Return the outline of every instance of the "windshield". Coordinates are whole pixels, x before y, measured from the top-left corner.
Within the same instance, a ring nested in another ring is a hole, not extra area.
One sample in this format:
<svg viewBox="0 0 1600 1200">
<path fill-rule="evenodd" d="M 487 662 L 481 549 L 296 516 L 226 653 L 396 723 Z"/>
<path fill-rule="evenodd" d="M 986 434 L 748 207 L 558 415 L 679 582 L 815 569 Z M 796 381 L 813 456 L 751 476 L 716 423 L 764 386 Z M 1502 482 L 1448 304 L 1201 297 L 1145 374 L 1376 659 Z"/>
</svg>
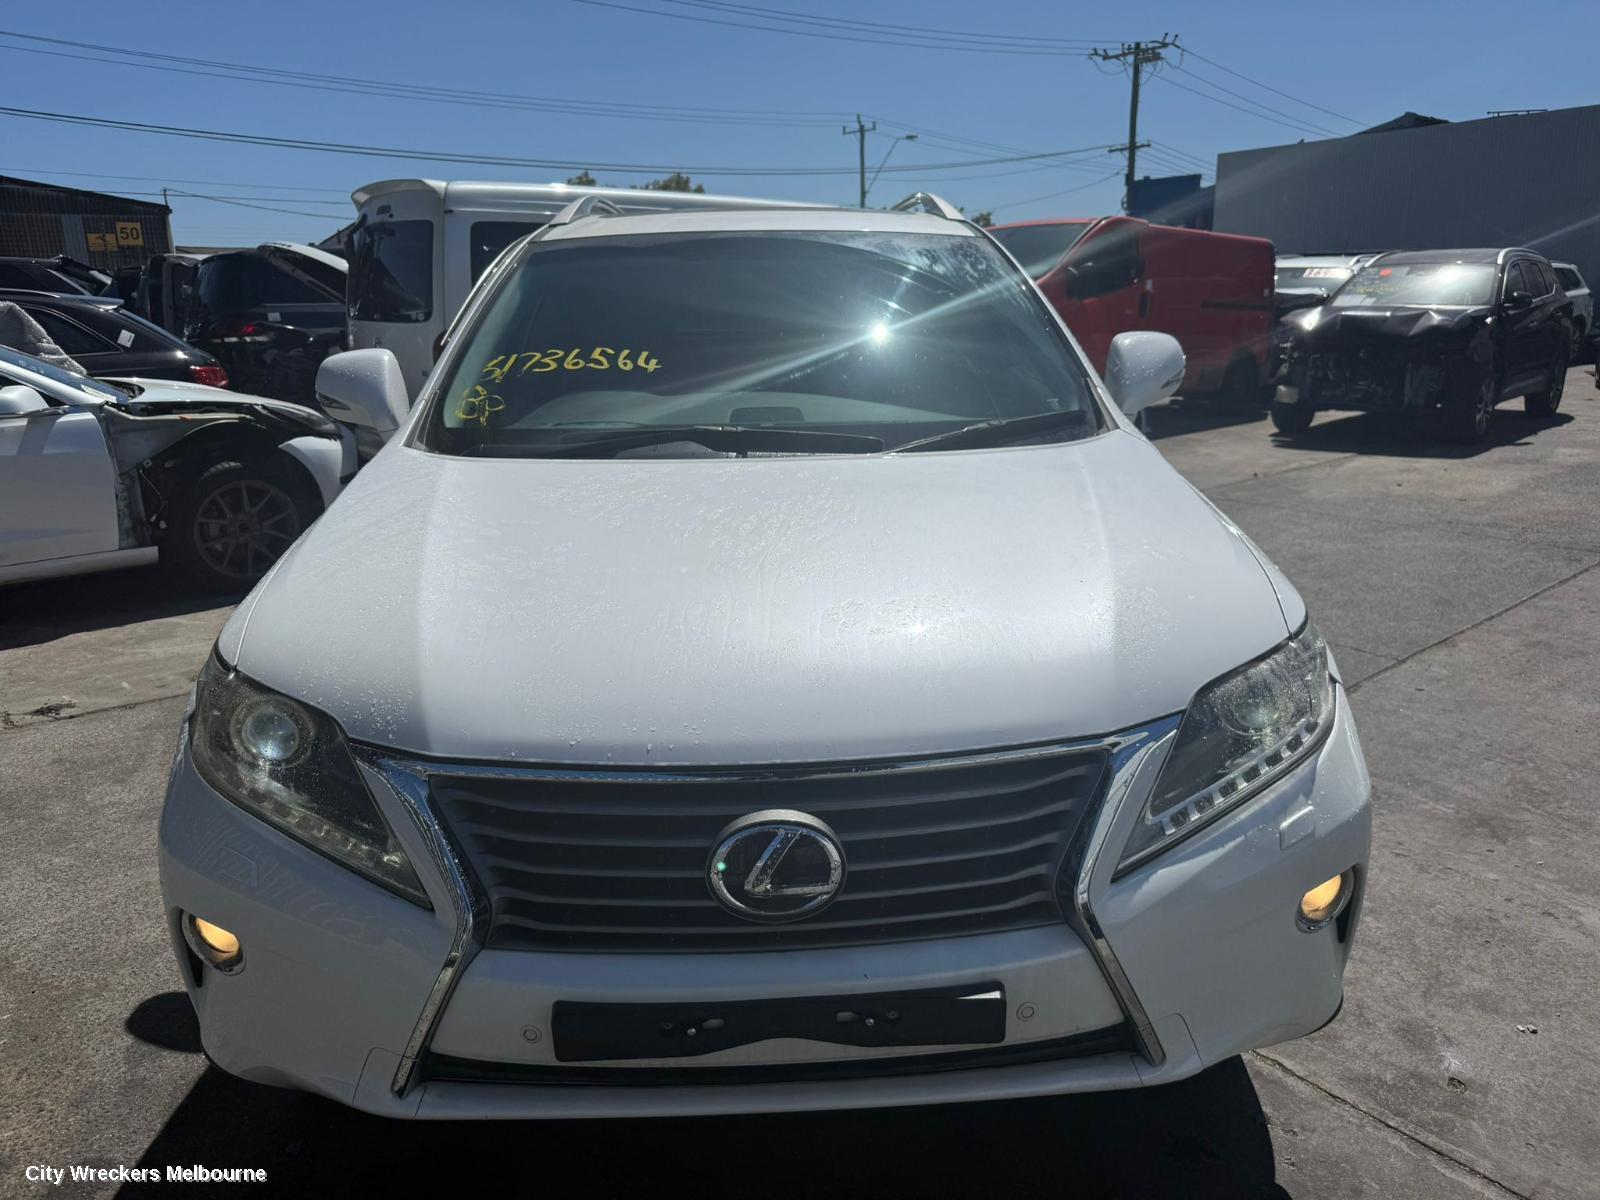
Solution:
<svg viewBox="0 0 1600 1200">
<path fill-rule="evenodd" d="M 969 236 L 789 231 L 622 236 L 531 245 L 471 332 L 421 428 L 421 445 L 448 453 L 548 454 L 600 433 L 694 426 L 739 426 L 874 438 L 890 448 L 979 421 L 1054 412 L 1079 412 L 1082 422 L 1054 434 L 1054 441 L 1095 431 L 1103 420 L 1083 371 L 1046 308 L 986 240 Z M 708 451 L 680 442 L 669 451 L 704 454 Z"/>
<path fill-rule="evenodd" d="M 5 381 L 0 386 L 8 386 L 14 381 L 25 386 L 33 386 L 31 381 L 20 377 L 8 376 L 7 367 L 19 368 L 43 377 L 53 383 L 69 389 L 93 401 L 115 402 L 121 398 L 106 385 L 88 380 L 81 376 L 54 366 L 32 356 L 0 345 L 0 380 Z"/>
<path fill-rule="evenodd" d="M 419 219 L 371 223 L 363 220 L 350 236 L 351 258 L 347 286 L 348 316 L 355 320 L 397 323 L 421 323 L 432 317 L 433 277 L 433 222 Z"/>
<path fill-rule="evenodd" d="M 1379 263 L 1363 268 L 1329 301 L 1333 307 L 1383 306 L 1479 306 L 1491 303 L 1496 269 L 1494 263 L 1414 262 L 1386 265 Z"/>
<path fill-rule="evenodd" d="M 1088 221 L 1018 226 L 990 229 L 990 234 L 998 240 L 1032 278 L 1037 279 L 1048 273 L 1077 241 L 1089 226 Z"/>
</svg>

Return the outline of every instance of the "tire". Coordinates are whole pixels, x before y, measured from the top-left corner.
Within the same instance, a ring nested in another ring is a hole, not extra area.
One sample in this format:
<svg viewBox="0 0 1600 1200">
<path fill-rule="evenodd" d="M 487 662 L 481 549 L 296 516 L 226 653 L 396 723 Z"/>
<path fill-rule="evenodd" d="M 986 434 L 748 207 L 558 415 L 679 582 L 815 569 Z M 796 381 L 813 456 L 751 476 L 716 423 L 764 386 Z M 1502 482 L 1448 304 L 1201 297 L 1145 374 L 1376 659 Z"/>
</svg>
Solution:
<svg viewBox="0 0 1600 1200">
<path fill-rule="evenodd" d="M 1221 411 L 1233 413 L 1256 412 L 1260 411 L 1263 392 L 1256 363 L 1249 356 L 1241 356 L 1232 361 L 1225 372 L 1220 389 L 1213 395 L 1212 402 Z"/>
<path fill-rule="evenodd" d="M 1270 404 L 1269 413 L 1273 425 L 1278 432 L 1287 435 L 1298 435 L 1306 431 L 1311 425 L 1316 411 L 1308 404 L 1285 404 L 1274 401 Z"/>
<path fill-rule="evenodd" d="M 1531 393 L 1524 397 L 1524 411 L 1527 416 L 1537 418 L 1549 418 L 1557 412 L 1564 392 L 1565 378 L 1571 354 L 1559 348 L 1551 367 L 1551 374 L 1544 390 L 1537 393 Z"/>
<path fill-rule="evenodd" d="M 255 583 L 318 515 L 318 508 L 305 481 L 299 477 L 288 462 L 255 457 L 244 461 L 228 460 L 209 465 L 187 484 L 172 505 L 162 556 L 197 583 L 219 590 L 236 591 Z"/>
<path fill-rule="evenodd" d="M 1458 397 L 1456 401 L 1444 414 L 1446 432 L 1450 440 L 1464 444 L 1476 444 L 1482 442 L 1487 436 L 1494 407 L 1498 399 L 1498 382 L 1493 374 L 1485 373 L 1475 392 Z"/>
</svg>

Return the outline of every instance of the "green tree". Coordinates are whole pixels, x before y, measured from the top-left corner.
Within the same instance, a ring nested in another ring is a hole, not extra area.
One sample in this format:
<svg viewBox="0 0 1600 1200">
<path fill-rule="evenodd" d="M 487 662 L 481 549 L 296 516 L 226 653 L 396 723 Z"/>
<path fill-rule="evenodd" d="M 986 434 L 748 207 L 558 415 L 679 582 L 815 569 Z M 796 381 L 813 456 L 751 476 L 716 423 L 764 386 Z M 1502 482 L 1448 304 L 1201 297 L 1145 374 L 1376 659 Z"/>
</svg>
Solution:
<svg viewBox="0 0 1600 1200">
<path fill-rule="evenodd" d="M 662 179 L 653 180 L 641 185 L 643 190 L 653 190 L 692 193 L 705 193 L 704 184 L 694 184 L 689 176 L 680 172 L 675 172 Z"/>
<path fill-rule="evenodd" d="M 984 210 L 974 215 L 970 218 L 973 222 L 981 227 L 989 226 L 993 224 L 993 214 L 992 210 Z"/>
<path fill-rule="evenodd" d="M 586 169 L 578 174 L 567 179 L 566 183 L 570 185 L 583 186 L 598 186 L 595 177 Z"/>
</svg>

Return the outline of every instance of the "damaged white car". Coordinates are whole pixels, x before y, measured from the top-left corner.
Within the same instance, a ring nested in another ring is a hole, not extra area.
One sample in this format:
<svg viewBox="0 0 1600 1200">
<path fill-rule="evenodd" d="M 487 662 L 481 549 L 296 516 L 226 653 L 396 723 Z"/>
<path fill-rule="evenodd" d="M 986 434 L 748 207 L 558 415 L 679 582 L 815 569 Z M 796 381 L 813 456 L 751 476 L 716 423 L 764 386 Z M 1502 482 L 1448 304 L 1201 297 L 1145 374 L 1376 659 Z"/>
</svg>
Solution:
<svg viewBox="0 0 1600 1200">
<path fill-rule="evenodd" d="M 235 590 L 259 578 L 333 500 L 355 467 L 354 441 L 320 413 L 298 406 L 194 384 L 134 379 L 92 380 L 26 353 L 0 346 L 0 584 L 169 561 L 206 586 Z"/>
</svg>

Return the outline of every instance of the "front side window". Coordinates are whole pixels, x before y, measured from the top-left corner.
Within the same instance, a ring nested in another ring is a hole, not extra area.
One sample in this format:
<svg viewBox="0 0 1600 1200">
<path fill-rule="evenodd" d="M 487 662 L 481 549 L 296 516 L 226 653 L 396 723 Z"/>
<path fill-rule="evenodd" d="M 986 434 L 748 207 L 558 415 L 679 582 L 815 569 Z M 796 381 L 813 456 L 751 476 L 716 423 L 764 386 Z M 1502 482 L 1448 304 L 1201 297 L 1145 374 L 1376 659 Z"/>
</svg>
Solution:
<svg viewBox="0 0 1600 1200">
<path fill-rule="evenodd" d="M 630 431 L 733 426 L 808 433 L 891 448 L 991 419 L 1059 413 L 1060 438 L 1090 435 L 1105 421 L 1083 369 L 1050 313 L 1014 267 L 983 238 L 949 235 L 785 231 L 619 236 L 531 244 L 463 342 L 420 427 L 419 444 L 444 453 L 542 456 L 562 452 L 578 441 Z"/>
<path fill-rule="evenodd" d="M 1491 263 L 1423 262 L 1386 264 L 1381 260 L 1356 273 L 1328 302 L 1334 307 L 1394 306 L 1478 306 L 1492 303 L 1496 267 Z"/>
<path fill-rule="evenodd" d="M 426 219 L 360 223 L 351 236 L 351 260 L 347 292 L 349 317 L 354 320 L 396 323 L 420 323 L 431 319 L 433 306 L 433 223 Z"/>
</svg>

